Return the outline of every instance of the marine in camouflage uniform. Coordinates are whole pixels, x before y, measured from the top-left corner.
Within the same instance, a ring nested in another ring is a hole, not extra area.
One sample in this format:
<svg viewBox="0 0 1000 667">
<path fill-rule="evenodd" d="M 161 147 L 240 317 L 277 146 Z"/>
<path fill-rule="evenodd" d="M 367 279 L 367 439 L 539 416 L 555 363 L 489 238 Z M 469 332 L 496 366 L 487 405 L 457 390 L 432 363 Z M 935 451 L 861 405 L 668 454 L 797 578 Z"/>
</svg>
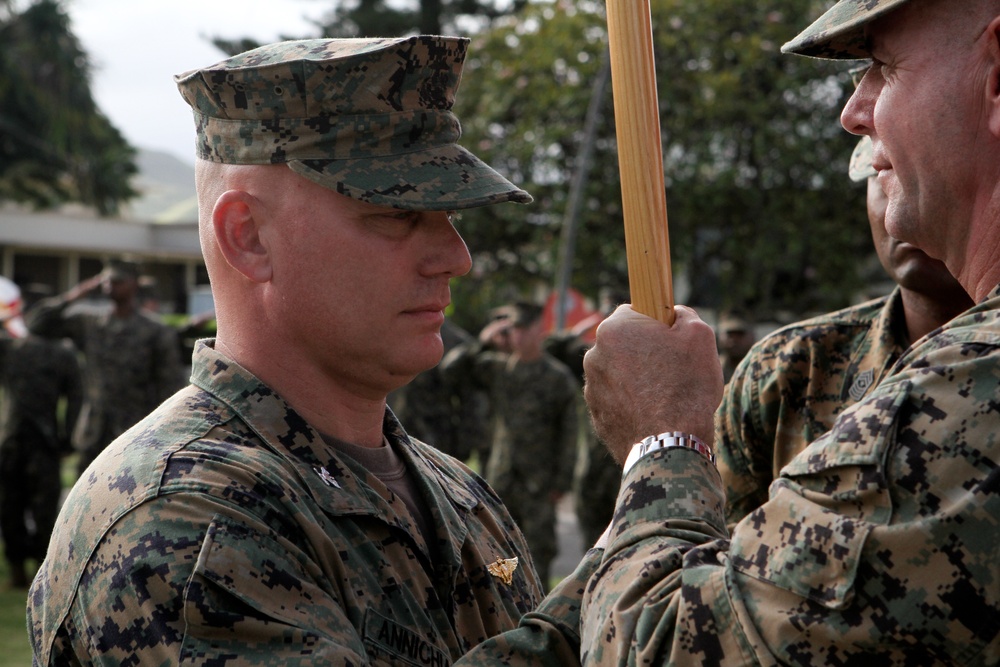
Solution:
<svg viewBox="0 0 1000 667">
<path fill-rule="evenodd" d="M 458 387 L 468 386 L 485 390 L 488 394 L 492 423 L 489 457 L 484 468 L 484 476 L 499 495 L 526 536 L 535 564 L 543 582 L 547 585 L 550 561 L 558 554 L 556 530 L 556 506 L 559 496 L 570 490 L 577 448 L 579 387 L 569 370 L 554 358 L 542 352 L 541 309 L 533 304 L 518 304 L 501 320 L 508 322 L 511 335 L 530 340 L 508 352 L 484 347 L 480 341 L 458 346 L 443 359 L 441 367 L 446 379 Z M 521 357 L 529 346 L 533 351 Z"/>
<path fill-rule="evenodd" d="M 29 592 L 28 614 L 35 664 L 448 665 L 475 644 L 514 625 L 542 596 L 524 537 L 487 483 L 453 458 L 407 436 L 386 406 L 385 395 L 439 360 L 449 280 L 467 270 L 471 259 L 447 212 L 502 201 L 529 202 L 531 197 L 456 144 L 459 123 L 450 111 L 469 40 L 421 35 L 400 39 L 304 40 L 267 45 L 175 79 L 183 96 L 194 107 L 199 149 L 196 171 L 201 239 L 216 305 L 217 337 L 197 343 L 191 382 L 105 449 L 67 497 L 46 558 Z"/>
<path fill-rule="evenodd" d="M 61 295 L 41 301 L 26 314 L 30 327 L 47 335 L 69 337 L 84 354 L 85 404 L 72 444 L 80 453 L 77 471 L 81 474 L 103 448 L 185 384 L 179 353 L 179 344 L 175 330 L 138 309 L 134 291 L 128 292 L 128 286 L 115 283 L 132 283 L 138 288 L 137 267 L 128 263 L 112 262 L 104 272 Z M 111 311 L 99 312 L 71 308 L 79 299 L 102 285 L 110 292 L 114 305 Z"/>
<path fill-rule="evenodd" d="M 541 599 L 525 544 L 496 495 L 469 469 L 425 444 L 408 438 L 390 412 L 386 412 L 384 435 L 414 476 L 434 523 L 429 535 L 418 529 L 419 519 L 382 481 L 325 439 L 266 385 L 202 341 L 194 357 L 193 382 L 103 452 L 94 473 L 80 480 L 68 497 L 53 544 L 32 590 L 29 621 L 37 664 L 70 664 L 89 655 L 114 664 L 206 663 L 213 656 L 230 656 L 227 665 L 339 664 L 446 665 L 480 641 L 511 627 Z M 508 585 L 486 568 L 498 560 L 518 557 L 521 562 Z"/>
<path fill-rule="evenodd" d="M 882 379 L 909 344 L 905 334 L 901 299 L 898 286 L 889 296 L 783 327 L 755 344 L 728 383 L 717 415 L 716 448 L 720 473 L 726 484 L 727 521 L 733 525 L 767 500 L 769 483 L 780 475 L 780 470 L 811 442 L 830 429 L 838 414 L 863 397 Z"/>
<path fill-rule="evenodd" d="M 769 483 L 779 476 L 781 469 L 813 441 L 830 429 L 840 412 L 863 398 L 887 373 L 911 343 L 973 305 L 971 300 L 945 266 L 916 248 L 889 237 L 885 229 L 886 198 L 872 167 L 871 139 L 863 137 L 851 157 L 849 175 L 853 181 L 867 181 L 867 211 L 874 243 L 881 265 L 897 285 L 889 296 L 783 327 L 754 346 L 727 385 L 716 419 L 716 446 L 719 470 L 726 487 L 727 522 L 731 527 L 767 500 Z"/>
<path fill-rule="evenodd" d="M 1000 591 L 997 462 L 1000 458 L 1000 287 L 978 287 L 977 305 L 912 345 L 879 383 L 860 401 L 841 413 L 832 427 L 783 468 L 767 502 L 726 533 L 724 484 L 708 457 L 687 446 L 663 447 L 637 459 L 626 473 L 605 549 L 590 550 L 576 573 L 515 631 L 485 643 L 459 664 L 566 664 L 573 657 L 588 665 L 992 665 L 1000 662 Z M 888 114 L 923 110 L 912 98 L 887 100 L 877 77 L 891 74 L 891 85 L 945 86 L 948 76 L 960 78 L 954 93 L 967 82 L 953 57 L 984 74 L 962 102 L 985 114 L 980 96 L 995 88 L 996 6 L 928 1 L 842 0 L 822 19 L 784 49 L 863 58 L 874 43 L 913 65 L 873 71 L 845 110 L 845 122 L 871 123 L 873 110 Z M 676 324 L 668 328 L 623 308 L 605 322 L 587 366 L 589 383 L 621 380 L 638 369 L 632 363 L 614 373 L 601 361 L 646 360 L 654 345 L 674 362 L 688 352 L 708 360 L 712 343 L 692 311 L 678 308 Z M 689 379 L 671 392 L 714 389 L 719 379 L 693 379 L 701 366 L 682 366 L 657 389 Z M 972 253 L 986 252 L 988 276 L 997 285 L 996 244 L 964 246 Z M 587 393 L 591 409 L 617 409 L 626 397 Z M 980 117 L 973 115 L 961 131 L 982 143 Z M 989 171 L 969 186 L 994 192 L 996 174 Z M 650 341 L 636 349 L 602 345 L 609 335 L 614 343 Z M 652 380 L 648 372 L 625 384 L 625 392 Z M 887 18 L 869 34 L 863 32 L 874 15 Z M 990 129 L 991 155 L 996 162 L 996 126 Z M 986 225 L 997 209 L 994 204 L 976 222 Z M 708 417 L 685 421 L 679 413 L 667 414 L 686 426 Z M 970 39 L 959 46 L 958 29 Z M 995 234 L 996 225 L 977 229 Z M 923 123 L 942 120 L 932 113 Z M 870 123 L 856 129 L 872 132 Z"/>
<path fill-rule="evenodd" d="M 80 371 L 75 352 L 70 346 L 21 331 L 17 336 L 6 336 L 0 329 L 0 527 L 13 588 L 27 588 L 26 560 L 42 561 L 57 514 L 61 492 L 60 464 L 62 455 L 68 451 L 69 435 L 80 411 L 82 393 Z M 65 400 L 64 411 L 60 417 L 60 400 Z"/>
<path fill-rule="evenodd" d="M 554 655 L 584 655 L 584 664 L 844 664 L 995 664 L 1000 658 L 1000 636 L 995 629 L 1000 607 L 996 557 L 1000 498 L 993 488 L 1000 447 L 1000 423 L 995 406 L 1000 403 L 1000 292 L 997 288 L 988 299 L 910 349 L 888 375 L 864 400 L 844 411 L 833 428 L 784 467 L 768 501 L 727 533 L 725 521 L 725 493 L 721 478 L 706 457 L 685 448 L 662 449 L 640 459 L 625 476 L 606 550 L 591 549 L 575 572 L 516 631 L 489 641 L 460 665 L 557 664 Z"/>
</svg>

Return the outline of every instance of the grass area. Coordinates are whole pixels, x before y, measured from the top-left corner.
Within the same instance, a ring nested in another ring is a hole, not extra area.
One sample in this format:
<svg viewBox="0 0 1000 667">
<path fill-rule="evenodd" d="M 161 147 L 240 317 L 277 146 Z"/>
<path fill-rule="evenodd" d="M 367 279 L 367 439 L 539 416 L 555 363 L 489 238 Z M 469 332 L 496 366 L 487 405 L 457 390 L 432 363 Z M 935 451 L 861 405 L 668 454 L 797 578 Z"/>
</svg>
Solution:
<svg viewBox="0 0 1000 667">
<path fill-rule="evenodd" d="M 26 628 L 26 590 L 12 590 L 7 586 L 9 574 L 6 559 L 0 559 L 0 667 L 26 666 L 31 665 L 32 657 L 30 642 Z"/>
<path fill-rule="evenodd" d="M 27 590 L 11 590 L 8 585 L 9 579 L 9 569 L 5 558 L 0 558 L 0 667 L 24 667 L 32 664 L 32 656 L 29 638 L 26 627 L 26 606 Z M 62 459 L 61 472 L 63 487 L 68 488 L 75 481 L 77 454 Z M 34 571 L 31 567 L 29 574 Z"/>
</svg>

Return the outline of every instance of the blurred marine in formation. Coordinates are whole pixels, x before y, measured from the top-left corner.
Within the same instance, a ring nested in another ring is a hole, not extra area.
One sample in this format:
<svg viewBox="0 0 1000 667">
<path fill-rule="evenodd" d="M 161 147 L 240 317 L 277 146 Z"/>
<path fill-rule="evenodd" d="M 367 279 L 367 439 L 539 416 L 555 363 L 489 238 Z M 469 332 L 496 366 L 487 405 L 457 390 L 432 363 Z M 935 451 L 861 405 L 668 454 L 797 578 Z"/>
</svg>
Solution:
<svg viewBox="0 0 1000 667">
<path fill-rule="evenodd" d="M 27 589 L 29 580 L 27 568 L 29 559 L 41 564 L 57 516 L 61 490 L 61 457 L 69 451 L 69 437 L 80 411 L 82 394 L 81 375 L 75 351 L 69 343 L 43 337 L 29 331 L 21 317 L 21 291 L 11 280 L 0 277 L 0 376 L 0 532 L 3 536 L 5 556 L 9 567 L 11 587 Z"/>
<path fill-rule="evenodd" d="M 728 384 L 716 418 L 716 441 L 719 469 L 727 491 L 727 522 L 732 526 L 767 500 L 769 485 L 799 452 L 830 429 L 839 414 L 865 397 L 883 379 L 907 348 L 914 342 L 972 306 L 972 300 L 944 264 L 914 246 L 891 238 L 885 228 L 887 199 L 872 167 L 871 138 L 861 138 L 850 162 L 850 179 L 867 183 L 867 207 L 870 229 L 879 262 L 896 285 L 890 295 L 784 327 L 755 344 Z"/>
<path fill-rule="evenodd" d="M 184 384 L 177 332 L 140 309 L 138 301 L 139 285 L 139 267 L 132 262 L 112 261 L 104 272 L 82 282 L 62 295 L 43 300 L 26 314 L 29 327 L 72 339 L 84 355 L 85 377 L 85 404 L 73 441 L 74 446 L 80 453 L 78 471 L 81 475 L 93 459 L 113 440 L 145 416 Z M 94 312 L 72 306 L 99 290 L 111 299 L 112 309 L 107 312 Z"/>
</svg>

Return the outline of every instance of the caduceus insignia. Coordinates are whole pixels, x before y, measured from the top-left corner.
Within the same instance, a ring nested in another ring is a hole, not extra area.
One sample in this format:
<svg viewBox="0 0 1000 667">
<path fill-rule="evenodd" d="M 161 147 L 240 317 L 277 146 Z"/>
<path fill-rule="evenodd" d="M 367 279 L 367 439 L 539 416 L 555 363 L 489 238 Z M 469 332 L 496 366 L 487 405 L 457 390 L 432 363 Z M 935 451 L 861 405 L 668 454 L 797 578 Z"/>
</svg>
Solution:
<svg viewBox="0 0 1000 667">
<path fill-rule="evenodd" d="M 518 565 L 518 557 L 508 559 L 498 558 L 494 563 L 487 565 L 487 569 L 490 574 L 499 579 L 506 585 L 512 584 L 512 576 Z"/>
</svg>

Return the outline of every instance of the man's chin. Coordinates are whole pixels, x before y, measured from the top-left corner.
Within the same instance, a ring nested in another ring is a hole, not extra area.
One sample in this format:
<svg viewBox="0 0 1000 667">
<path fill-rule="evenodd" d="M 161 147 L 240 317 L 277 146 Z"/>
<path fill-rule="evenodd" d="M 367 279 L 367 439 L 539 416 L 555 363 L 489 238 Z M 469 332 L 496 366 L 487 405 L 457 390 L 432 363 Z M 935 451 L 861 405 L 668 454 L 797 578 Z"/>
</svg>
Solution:
<svg viewBox="0 0 1000 667">
<path fill-rule="evenodd" d="M 400 362 L 394 372 L 402 376 L 409 376 L 411 379 L 421 373 L 436 367 L 443 357 L 443 345 L 438 335 L 434 344 L 420 347 L 414 350 L 412 354 Z"/>
</svg>

